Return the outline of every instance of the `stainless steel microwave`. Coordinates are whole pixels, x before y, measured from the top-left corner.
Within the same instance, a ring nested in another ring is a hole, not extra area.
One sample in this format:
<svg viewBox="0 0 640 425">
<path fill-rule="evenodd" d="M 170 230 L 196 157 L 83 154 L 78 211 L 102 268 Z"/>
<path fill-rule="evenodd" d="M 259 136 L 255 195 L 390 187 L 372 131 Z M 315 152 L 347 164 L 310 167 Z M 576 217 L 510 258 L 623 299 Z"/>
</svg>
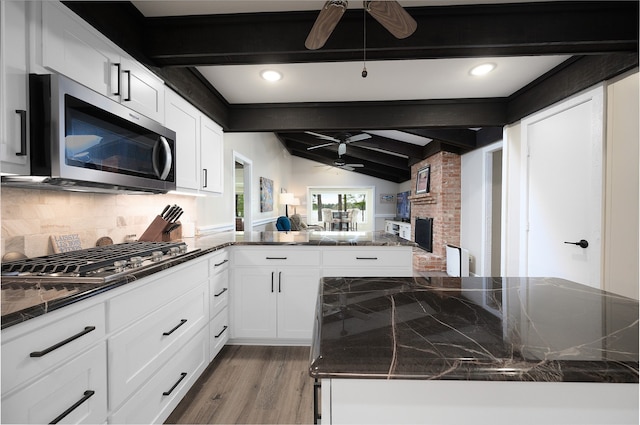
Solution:
<svg viewBox="0 0 640 425">
<path fill-rule="evenodd" d="M 165 193 L 176 188 L 176 133 L 156 122 L 128 108 L 61 75 L 31 75 L 29 77 L 29 115 L 31 176 L 2 176 L 3 184 L 25 186 L 37 188 L 52 188 L 98 192 L 133 191 L 151 193 Z"/>
</svg>

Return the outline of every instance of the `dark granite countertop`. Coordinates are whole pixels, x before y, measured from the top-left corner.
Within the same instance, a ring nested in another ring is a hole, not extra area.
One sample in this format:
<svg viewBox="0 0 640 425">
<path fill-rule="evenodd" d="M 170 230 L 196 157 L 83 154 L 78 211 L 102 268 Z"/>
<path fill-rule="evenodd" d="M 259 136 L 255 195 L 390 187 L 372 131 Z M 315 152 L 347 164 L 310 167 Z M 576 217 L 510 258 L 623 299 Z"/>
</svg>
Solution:
<svg viewBox="0 0 640 425">
<path fill-rule="evenodd" d="M 638 383 L 638 301 L 561 279 L 551 278 L 479 278 L 415 277 L 411 278 L 323 278 L 318 303 L 316 327 L 312 344 L 310 375 L 316 378 L 357 378 L 455 380 Z"/>
<path fill-rule="evenodd" d="M 78 283 L 73 280 L 65 281 L 54 281 L 35 277 L 26 280 L 3 277 L 1 283 L 1 309 L 2 313 L 1 324 L 2 329 L 80 301 L 137 280 L 152 274 L 175 266 L 232 245 L 272 245 L 373 246 L 414 246 L 414 243 L 383 232 L 221 232 L 209 235 L 184 239 L 192 253 L 188 255 L 143 271 L 135 271 L 109 283 Z"/>
</svg>

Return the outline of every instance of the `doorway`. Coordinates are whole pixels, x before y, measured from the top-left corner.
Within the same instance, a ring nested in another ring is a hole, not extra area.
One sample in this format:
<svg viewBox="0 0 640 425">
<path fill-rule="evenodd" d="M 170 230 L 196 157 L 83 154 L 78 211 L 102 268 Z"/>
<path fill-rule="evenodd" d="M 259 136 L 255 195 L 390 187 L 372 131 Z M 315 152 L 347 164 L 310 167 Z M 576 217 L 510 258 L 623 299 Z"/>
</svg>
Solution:
<svg viewBox="0 0 640 425">
<path fill-rule="evenodd" d="M 485 208 L 482 233 L 483 247 L 484 255 L 483 253 L 482 275 L 487 276 L 501 276 L 502 248 L 502 188 L 503 152 L 501 144 L 500 146 L 485 152 L 484 161 L 484 166 L 485 182 L 483 192 Z"/>
<path fill-rule="evenodd" d="M 252 196 L 252 161 L 239 153 L 234 151 L 233 153 L 234 173 L 233 172 L 234 199 L 235 231 L 251 231 L 253 226 L 252 217 L 251 200 Z"/>
</svg>

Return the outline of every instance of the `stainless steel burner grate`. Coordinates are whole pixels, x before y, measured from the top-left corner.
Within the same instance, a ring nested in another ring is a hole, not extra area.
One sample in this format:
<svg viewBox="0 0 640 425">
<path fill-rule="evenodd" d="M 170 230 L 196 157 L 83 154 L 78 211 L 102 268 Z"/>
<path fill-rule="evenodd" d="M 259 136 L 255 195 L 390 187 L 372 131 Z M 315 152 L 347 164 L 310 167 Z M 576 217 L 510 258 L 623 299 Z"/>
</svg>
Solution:
<svg viewBox="0 0 640 425">
<path fill-rule="evenodd" d="M 48 274 L 61 273 L 73 273 L 81 276 L 89 272 L 113 265 L 115 261 L 127 260 L 135 256 L 146 257 L 157 251 L 162 251 L 164 255 L 169 252 L 171 248 L 187 245 L 183 242 L 129 242 L 68 252 L 2 263 L 2 273 L 23 273 L 27 272 Z"/>
</svg>

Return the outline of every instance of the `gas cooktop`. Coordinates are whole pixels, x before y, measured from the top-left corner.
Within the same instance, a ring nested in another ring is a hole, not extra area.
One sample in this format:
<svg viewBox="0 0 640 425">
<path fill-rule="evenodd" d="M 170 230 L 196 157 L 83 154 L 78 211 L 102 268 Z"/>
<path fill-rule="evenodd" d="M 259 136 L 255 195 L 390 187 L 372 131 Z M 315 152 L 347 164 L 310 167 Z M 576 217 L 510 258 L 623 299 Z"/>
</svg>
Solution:
<svg viewBox="0 0 640 425">
<path fill-rule="evenodd" d="M 19 279 L 37 278 L 46 281 L 53 280 L 77 283 L 83 282 L 96 283 L 111 281 L 124 274 L 154 267 L 196 251 L 189 251 L 185 242 L 128 242 L 124 243 L 54 254 L 2 263 L 1 269 L 3 280 L 9 279 L 13 281 Z"/>
</svg>

